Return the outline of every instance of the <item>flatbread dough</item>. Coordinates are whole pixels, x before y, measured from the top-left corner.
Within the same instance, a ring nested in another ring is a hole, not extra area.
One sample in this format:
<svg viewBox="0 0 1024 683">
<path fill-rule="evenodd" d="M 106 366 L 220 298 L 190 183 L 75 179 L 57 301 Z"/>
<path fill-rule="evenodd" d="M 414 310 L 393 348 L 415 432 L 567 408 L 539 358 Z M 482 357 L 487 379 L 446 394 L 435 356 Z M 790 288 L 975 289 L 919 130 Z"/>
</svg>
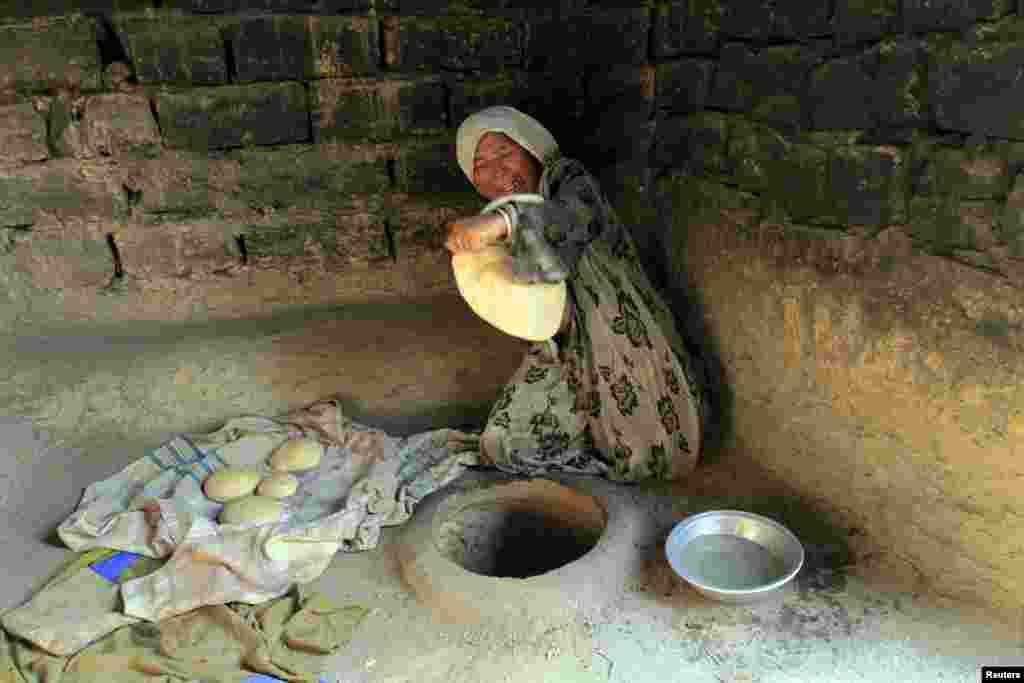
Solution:
<svg viewBox="0 0 1024 683">
<path fill-rule="evenodd" d="M 290 440 L 277 449 L 269 460 L 270 467 L 277 471 L 288 472 L 306 470 L 316 467 L 319 463 L 323 454 L 323 447 L 317 440 L 306 438 Z"/>
<path fill-rule="evenodd" d="M 233 501 L 224 506 L 220 514 L 219 519 L 222 524 L 242 524 L 275 522 L 279 520 L 284 508 L 282 501 L 267 497 L 256 495 L 251 495 Z"/>
<path fill-rule="evenodd" d="M 297 478 L 290 474 L 283 472 L 278 472 L 263 479 L 257 487 L 256 492 L 259 495 L 277 499 L 284 498 L 294 495 L 298 488 L 299 483 Z"/>
<path fill-rule="evenodd" d="M 255 468 L 234 467 L 219 470 L 206 479 L 203 485 L 204 492 L 208 498 L 217 502 L 226 502 L 249 495 L 255 490 L 261 479 L 261 473 Z"/>
</svg>

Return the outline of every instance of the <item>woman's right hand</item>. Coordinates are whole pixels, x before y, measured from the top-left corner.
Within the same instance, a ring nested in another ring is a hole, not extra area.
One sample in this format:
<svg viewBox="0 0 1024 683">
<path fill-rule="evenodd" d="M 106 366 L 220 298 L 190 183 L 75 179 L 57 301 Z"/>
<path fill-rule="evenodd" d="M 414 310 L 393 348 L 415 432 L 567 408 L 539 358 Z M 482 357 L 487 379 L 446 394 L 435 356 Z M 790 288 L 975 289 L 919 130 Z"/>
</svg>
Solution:
<svg viewBox="0 0 1024 683">
<path fill-rule="evenodd" d="M 448 224 L 445 247 L 454 254 L 464 251 L 479 251 L 493 244 L 499 243 L 505 238 L 507 227 L 505 220 L 501 214 L 495 212 L 456 220 Z"/>
</svg>

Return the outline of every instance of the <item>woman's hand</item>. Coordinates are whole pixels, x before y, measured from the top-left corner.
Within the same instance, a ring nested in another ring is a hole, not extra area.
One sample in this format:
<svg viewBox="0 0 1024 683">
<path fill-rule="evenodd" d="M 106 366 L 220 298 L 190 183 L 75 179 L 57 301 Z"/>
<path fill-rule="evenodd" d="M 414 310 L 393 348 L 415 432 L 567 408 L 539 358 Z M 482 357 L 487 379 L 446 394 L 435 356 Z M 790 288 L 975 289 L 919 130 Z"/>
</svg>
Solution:
<svg viewBox="0 0 1024 683">
<path fill-rule="evenodd" d="M 506 222 L 502 215 L 497 212 L 455 220 L 448 224 L 447 238 L 444 246 L 454 254 L 463 251 L 479 251 L 491 245 L 501 242 L 506 238 L 507 228 Z"/>
</svg>

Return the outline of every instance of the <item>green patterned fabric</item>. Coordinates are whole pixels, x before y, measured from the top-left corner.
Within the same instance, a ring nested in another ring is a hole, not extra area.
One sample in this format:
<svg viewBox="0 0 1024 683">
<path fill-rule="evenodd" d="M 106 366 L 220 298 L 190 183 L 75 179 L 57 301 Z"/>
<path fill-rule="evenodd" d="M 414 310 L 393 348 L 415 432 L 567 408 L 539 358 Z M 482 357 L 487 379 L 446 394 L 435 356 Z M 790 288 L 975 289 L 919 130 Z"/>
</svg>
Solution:
<svg viewBox="0 0 1024 683">
<path fill-rule="evenodd" d="M 542 204 L 511 203 L 516 222 L 512 246 L 516 276 L 527 282 L 566 280 L 575 311 L 570 331 L 552 340 L 534 345 L 493 408 L 481 438 L 482 460 L 500 469 L 519 474 L 538 475 L 550 470 L 596 474 L 620 481 L 680 478 L 695 467 L 707 414 L 705 396 L 669 307 L 647 278 L 633 242 L 592 175 L 577 161 L 562 157 L 545 167 L 540 189 L 547 201 Z M 537 244 L 551 245 L 563 263 L 559 265 L 543 258 Z"/>
</svg>

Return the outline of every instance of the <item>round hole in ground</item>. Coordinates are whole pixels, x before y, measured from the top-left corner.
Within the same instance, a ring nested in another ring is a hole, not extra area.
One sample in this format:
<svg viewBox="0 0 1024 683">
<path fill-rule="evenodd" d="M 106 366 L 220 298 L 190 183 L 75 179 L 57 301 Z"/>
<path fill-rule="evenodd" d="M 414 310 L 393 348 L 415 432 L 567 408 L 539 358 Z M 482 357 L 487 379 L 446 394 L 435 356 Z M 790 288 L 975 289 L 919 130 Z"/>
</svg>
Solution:
<svg viewBox="0 0 1024 683">
<path fill-rule="evenodd" d="M 442 555 L 469 571 L 491 577 L 524 579 L 550 572 L 581 558 L 597 545 L 606 528 L 606 514 L 596 500 L 550 481 L 537 480 L 495 487 L 476 500 L 460 507 L 441 522 L 436 535 L 437 546 Z"/>
</svg>

